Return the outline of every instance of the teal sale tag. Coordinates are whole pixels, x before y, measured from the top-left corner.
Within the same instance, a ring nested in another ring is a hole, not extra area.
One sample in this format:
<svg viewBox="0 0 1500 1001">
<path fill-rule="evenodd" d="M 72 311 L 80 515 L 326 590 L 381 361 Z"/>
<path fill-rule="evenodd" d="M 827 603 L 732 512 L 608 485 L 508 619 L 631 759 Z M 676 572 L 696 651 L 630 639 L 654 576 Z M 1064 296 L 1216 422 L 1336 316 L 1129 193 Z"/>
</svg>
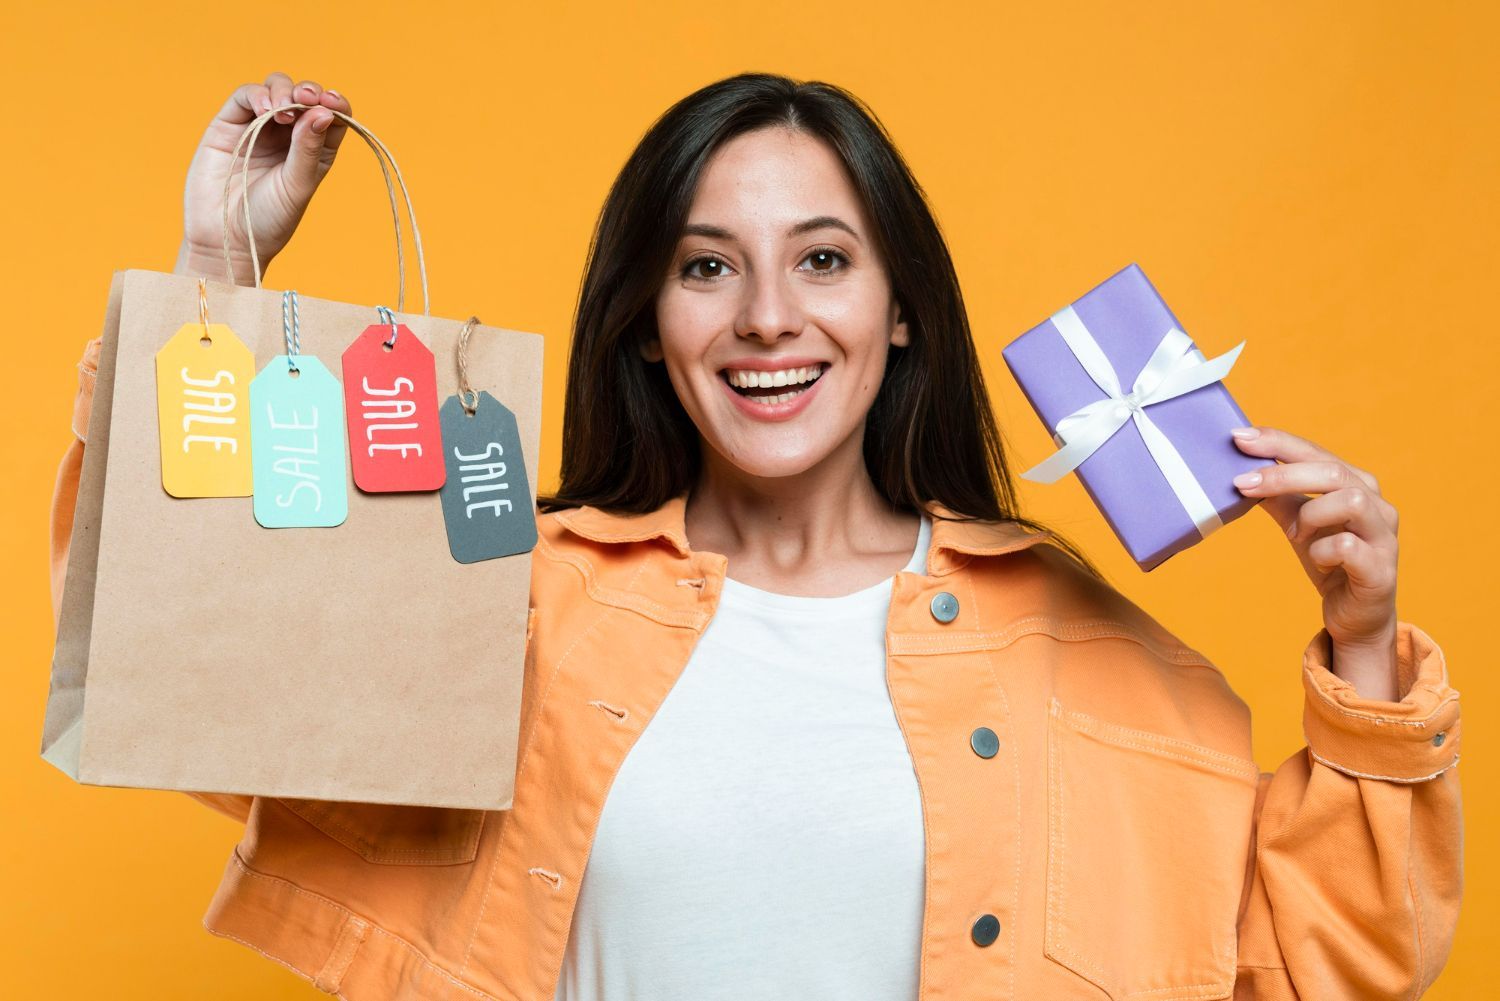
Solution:
<svg viewBox="0 0 1500 1001">
<path fill-rule="evenodd" d="M 267 528 L 310 527 L 336 527 L 347 518 L 347 453 L 343 392 L 340 383 L 316 357 L 298 354 L 293 371 L 287 355 L 276 355 L 250 383 L 253 506 L 256 522 Z"/>
</svg>

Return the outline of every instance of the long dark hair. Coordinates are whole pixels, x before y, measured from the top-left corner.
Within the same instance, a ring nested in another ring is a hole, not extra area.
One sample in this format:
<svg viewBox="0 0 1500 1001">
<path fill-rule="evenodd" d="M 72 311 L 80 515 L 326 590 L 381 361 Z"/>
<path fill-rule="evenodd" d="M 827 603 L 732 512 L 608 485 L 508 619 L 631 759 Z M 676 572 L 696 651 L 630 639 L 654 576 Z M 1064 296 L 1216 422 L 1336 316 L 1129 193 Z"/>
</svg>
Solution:
<svg viewBox="0 0 1500 1001">
<path fill-rule="evenodd" d="M 569 363 L 562 433 L 561 485 L 555 494 L 537 496 L 542 512 L 587 505 L 625 513 L 650 512 L 695 484 L 701 461 L 698 432 L 679 401 L 662 364 L 645 362 L 638 345 L 656 333 L 655 300 L 684 226 L 702 169 L 719 145 L 741 134 L 766 127 L 788 127 L 822 138 L 839 154 L 868 209 L 902 316 L 908 322 L 910 345 L 890 348 L 884 379 L 866 420 L 863 452 L 874 485 L 894 509 L 915 512 L 932 499 L 965 519 L 1013 521 L 1040 530 L 1048 527 L 1023 517 L 981 371 L 956 273 L 946 244 L 921 188 L 873 111 L 854 95 L 834 84 L 747 72 L 707 85 L 672 105 L 646 132 L 611 187 L 596 223 L 577 306 Z M 1057 545 L 1095 577 L 1103 577 L 1078 547 L 1053 530 Z"/>
</svg>

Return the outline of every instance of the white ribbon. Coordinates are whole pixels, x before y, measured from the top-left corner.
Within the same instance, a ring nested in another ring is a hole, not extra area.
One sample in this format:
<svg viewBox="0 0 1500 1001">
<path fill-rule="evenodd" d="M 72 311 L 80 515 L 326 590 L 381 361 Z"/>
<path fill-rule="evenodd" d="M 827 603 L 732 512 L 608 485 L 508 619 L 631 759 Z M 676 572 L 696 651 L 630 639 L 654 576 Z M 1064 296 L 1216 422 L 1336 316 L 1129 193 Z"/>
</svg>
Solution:
<svg viewBox="0 0 1500 1001">
<path fill-rule="evenodd" d="M 1020 476 L 1036 482 L 1052 483 L 1078 467 L 1131 418 L 1158 467 L 1203 537 L 1224 525 L 1215 507 L 1177 449 L 1145 412 L 1146 407 L 1222 380 L 1232 368 L 1246 342 L 1210 361 L 1206 359 L 1183 331 L 1172 326 L 1162 338 L 1128 394 L 1122 393 L 1115 369 L 1071 305 L 1050 317 L 1070 350 L 1107 397 L 1082 407 L 1060 420 L 1053 436 L 1060 450 Z"/>
</svg>

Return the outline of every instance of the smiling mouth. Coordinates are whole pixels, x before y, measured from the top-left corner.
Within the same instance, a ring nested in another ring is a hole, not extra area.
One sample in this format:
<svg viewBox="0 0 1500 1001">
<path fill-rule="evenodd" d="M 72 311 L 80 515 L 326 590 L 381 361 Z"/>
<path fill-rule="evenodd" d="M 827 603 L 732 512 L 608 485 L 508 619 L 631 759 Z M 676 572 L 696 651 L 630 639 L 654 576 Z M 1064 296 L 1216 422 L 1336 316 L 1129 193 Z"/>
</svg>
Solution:
<svg viewBox="0 0 1500 1001">
<path fill-rule="evenodd" d="M 718 375 L 740 396 L 768 406 L 783 403 L 795 398 L 812 387 L 828 370 L 828 362 L 802 370 L 794 371 L 783 385 L 747 385 L 743 384 L 765 374 L 740 370 L 722 370 Z"/>
</svg>

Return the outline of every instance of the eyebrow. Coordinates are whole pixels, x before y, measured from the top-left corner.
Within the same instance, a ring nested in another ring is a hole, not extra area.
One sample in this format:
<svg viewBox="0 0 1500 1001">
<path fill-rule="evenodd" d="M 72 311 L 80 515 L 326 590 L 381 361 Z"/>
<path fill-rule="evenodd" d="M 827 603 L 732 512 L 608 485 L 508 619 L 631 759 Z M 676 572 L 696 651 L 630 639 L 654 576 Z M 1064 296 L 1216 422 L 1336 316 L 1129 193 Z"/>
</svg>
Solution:
<svg viewBox="0 0 1500 1001">
<path fill-rule="evenodd" d="M 859 240 L 859 235 L 854 229 L 838 217 L 829 215 L 822 215 L 806 219 L 791 226 L 786 233 L 787 237 L 794 237 L 816 230 L 826 228 L 835 228 L 843 230 Z M 731 231 L 723 227 L 707 223 L 689 223 L 683 229 L 683 236 L 702 236 L 732 241 L 737 239 Z"/>
</svg>

